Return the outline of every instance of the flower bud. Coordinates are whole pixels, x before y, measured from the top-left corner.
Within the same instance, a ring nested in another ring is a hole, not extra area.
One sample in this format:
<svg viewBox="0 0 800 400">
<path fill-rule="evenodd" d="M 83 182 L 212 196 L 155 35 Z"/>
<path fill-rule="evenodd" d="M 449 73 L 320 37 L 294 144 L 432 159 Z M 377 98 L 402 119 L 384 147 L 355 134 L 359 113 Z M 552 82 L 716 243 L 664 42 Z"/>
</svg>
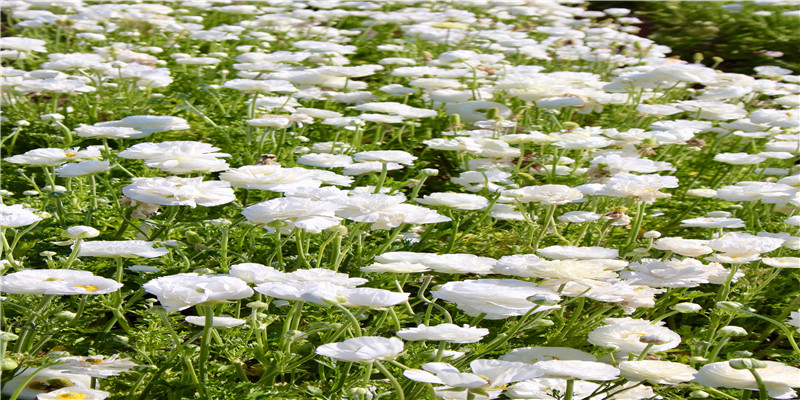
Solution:
<svg viewBox="0 0 800 400">
<path fill-rule="evenodd" d="M 192 231 L 190 230 L 185 232 L 186 241 L 190 244 L 194 245 L 198 245 L 202 243 L 203 243 L 203 239 L 196 233 L 198 232 Z"/>
<path fill-rule="evenodd" d="M 100 231 L 90 226 L 85 226 L 79 225 L 77 226 L 73 226 L 65 230 L 62 235 L 71 239 L 83 239 L 96 237 L 100 235 Z"/>
<path fill-rule="evenodd" d="M 349 395 L 353 397 L 358 396 L 363 396 L 367 394 L 369 389 L 365 388 L 351 388 L 347 390 L 348 394 Z"/>
<path fill-rule="evenodd" d="M 10 332 L 4 332 L 0 331 L 0 341 L 6 342 L 11 341 L 17 340 L 19 338 L 18 335 L 14 334 Z"/>
<path fill-rule="evenodd" d="M 56 314 L 56 318 L 67 321 L 73 320 L 77 315 L 76 313 L 68 311 L 62 311 Z"/>
<path fill-rule="evenodd" d="M 54 256 L 58 253 L 51 251 L 43 251 L 38 254 L 42 257 L 48 258 Z"/>
<path fill-rule="evenodd" d="M 569 121 L 562 123 L 562 125 L 563 129 L 567 131 L 571 131 L 575 129 L 580 128 L 580 125 L 576 123 L 571 121 Z"/>
<path fill-rule="evenodd" d="M 752 359 L 746 358 L 744 359 L 735 359 L 728 361 L 731 368 L 739 370 L 748 369 L 748 370 L 766 368 L 767 364 L 763 361 Z"/>
<path fill-rule="evenodd" d="M 269 307 L 268 303 L 258 301 L 254 301 L 246 304 L 247 307 L 254 308 L 265 309 Z"/>
<path fill-rule="evenodd" d="M 421 173 L 423 176 L 437 176 L 439 173 L 438 169 L 428 168 L 426 168 L 422 170 Z"/>
<path fill-rule="evenodd" d="M 704 391 L 700 390 L 694 390 L 696 391 L 692 391 L 689 396 L 691 398 L 706 398 L 710 397 L 710 394 Z"/>
<path fill-rule="evenodd" d="M 461 126 L 461 122 L 460 115 L 458 114 L 454 114 L 450 115 L 450 124 L 453 126 Z"/>
<path fill-rule="evenodd" d="M 716 303 L 716 306 L 721 309 L 728 311 L 737 311 L 743 307 L 742 303 L 730 301 L 722 301 Z"/>
<path fill-rule="evenodd" d="M 0 370 L 5 371 L 16 369 L 18 367 L 18 363 L 14 360 L 5 357 L 0 365 Z"/>
<path fill-rule="evenodd" d="M 753 353 L 749 351 L 745 350 L 739 350 L 737 351 L 733 351 L 728 353 L 727 356 L 729 359 L 742 358 L 751 358 L 753 357 Z M 772 357 L 774 356 L 769 356 Z"/>
<path fill-rule="evenodd" d="M 656 239 L 660 237 L 661 237 L 661 233 L 657 231 L 653 230 L 649 231 L 648 231 L 643 234 L 643 237 L 647 239 Z"/>
<path fill-rule="evenodd" d="M 688 358 L 690 359 L 688 360 L 693 363 L 703 363 L 708 361 L 708 359 L 704 357 L 696 356 Z"/>
<path fill-rule="evenodd" d="M 745 336 L 749 333 L 743 328 L 738 326 L 727 326 L 720 328 L 718 332 L 721 336 L 728 337 L 740 337 Z"/>
<path fill-rule="evenodd" d="M 695 303 L 678 303 L 673 306 L 673 309 L 681 313 L 689 313 L 698 312 L 702 310 L 701 306 Z"/>
</svg>

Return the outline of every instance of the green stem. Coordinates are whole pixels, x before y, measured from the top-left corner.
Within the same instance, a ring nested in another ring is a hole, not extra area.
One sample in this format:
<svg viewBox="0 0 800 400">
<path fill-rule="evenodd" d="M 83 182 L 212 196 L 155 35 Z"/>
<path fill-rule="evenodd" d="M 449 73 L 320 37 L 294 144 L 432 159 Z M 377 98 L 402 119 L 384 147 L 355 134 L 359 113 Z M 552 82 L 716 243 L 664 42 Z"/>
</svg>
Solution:
<svg viewBox="0 0 800 400">
<path fill-rule="evenodd" d="M 184 347 L 184 342 L 182 342 L 172 326 L 163 308 L 160 308 L 155 311 L 161 319 L 165 327 L 175 343 L 176 348 L 179 352 L 183 360 L 185 367 L 186 367 L 185 372 L 188 373 L 190 378 L 196 387 L 201 396 L 204 396 L 205 386 L 201 385 L 190 358 Z"/>
<path fill-rule="evenodd" d="M 376 360 L 375 359 L 374 363 L 383 374 L 391 383 L 399 400 L 405 400 L 405 395 L 404 395 L 402 387 L 394 376 L 384 367 L 380 361 Z"/>
<path fill-rule="evenodd" d="M 198 362 L 199 364 L 199 375 L 200 383 L 205 386 L 207 381 L 208 360 L 210 349 L 211 339 L 213 328 L 213 316 L 214 314 L 212 306 L 199 306 L 199 308 L 203 310 L 204 315 L 204 319 L 203 336 L 202 334 L 200 353 Z"/>
<path fill-rule="evenodd" d="M 388 168 L 388 164 L 384 162 L 381 167 L 381 171 L 378 182 L 376 185 L 373 193 L 375 194 L 379 194 L 382 187 L 383 187 L 385 180 L 387 176 Z"/>
<path fill-rule="evenodd" d="M 570 380 L 567 380 L 565 393 L 563 397 L 563 400 L 571 400 L 573 396 L 574 388 L 574 380 L 572 379 L 568 379 Z"/>
<path fill-rule="evenodd" d="M 339 304 L 334 304 L 334 306 L 344 313 L 355 331 L 355 337 L 359 337 L 363 335 L 359 322 L 355 316 L 346 308 Z"/>
<path fill-rule="evenodd" d="M 550 221 L 551 221 L 557 206 L 555 205 L 549 205 L 546 213 L 544 225 L 543 227 L 537 235 L 535 239 L 532 244 L 533 250 L 538 250 L 540 241 L 546 232 L 550 225 Z"/>
<path fill-rule="evenodd" d="M 748 370 L 750 371 L 756 381 L 757 385 L 759 389 L 759 400 L 768 400 L 768 392 L 764 382 L 757 370 L 753 368 Z"/>
</svg>

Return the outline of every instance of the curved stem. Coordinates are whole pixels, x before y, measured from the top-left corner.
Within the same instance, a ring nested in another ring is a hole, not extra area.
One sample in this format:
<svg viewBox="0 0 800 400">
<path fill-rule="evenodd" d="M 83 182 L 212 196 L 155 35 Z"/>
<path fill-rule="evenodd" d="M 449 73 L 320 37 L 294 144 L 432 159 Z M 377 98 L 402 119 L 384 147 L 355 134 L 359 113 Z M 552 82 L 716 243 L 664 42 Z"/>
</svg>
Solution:
<svg viewBox="0 0 800 400">
<path fill-rule="evenodd" d="M 399 400 L 405 400 L 405 395 L 404 395 L 402 387 L 394 376 L 384 367 L 380 361 L 376 360 L 374 362 L 378 368 L 391 383 Z"/>
</svg>

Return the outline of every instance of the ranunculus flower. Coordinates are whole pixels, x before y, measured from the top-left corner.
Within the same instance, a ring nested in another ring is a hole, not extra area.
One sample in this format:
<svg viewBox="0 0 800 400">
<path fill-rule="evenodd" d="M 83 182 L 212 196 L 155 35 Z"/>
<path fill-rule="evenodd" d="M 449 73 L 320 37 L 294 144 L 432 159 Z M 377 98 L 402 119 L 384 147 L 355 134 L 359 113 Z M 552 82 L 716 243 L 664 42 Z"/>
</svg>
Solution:
<svg viewBox="0 0 800 400">
<path fill-rule="evenodd" d="M 210 305 L 227 301 L 246 298 L 253 295 L 253 291 L 245 281 L 235 277 L 224 275 L 199 275 L 195 273 L 183 273 L 154 279 L 144 284 L 143 289 L 149 293 L 156 295 L 162 306 L 169 312 L 183 310 L 197 304 Z"/>
<path fill-rule="evenodd" d="M 745 369 L 733 369 L 727 360 L 704 365 L 695 375 L 694 382 L 711 387 L 719 387 L 749 390 L 758 390 L 758 385 L 752 373 Z M 800 369 L 778 362 L 770 361 L 761 361 L 766 364 L 766 368 L 756 369 L 764 382 L 770 397 L 778 399 L 788 399 L 795 398 L 796 394 L 791 388 L 800 387 Z"/>
<path fill-rule="evenodd" d="M 358 362 L 368 362 L 378 360 L 393 358 L 403 351 L 404 347 L 403 342 L 397 338 L 387 338 L 372 336 L 364 336 L 348 339 L 342 342 L 332 343 L 327 344 L 317 347 L 316 354 L 343 361 Z"/>
</svg>

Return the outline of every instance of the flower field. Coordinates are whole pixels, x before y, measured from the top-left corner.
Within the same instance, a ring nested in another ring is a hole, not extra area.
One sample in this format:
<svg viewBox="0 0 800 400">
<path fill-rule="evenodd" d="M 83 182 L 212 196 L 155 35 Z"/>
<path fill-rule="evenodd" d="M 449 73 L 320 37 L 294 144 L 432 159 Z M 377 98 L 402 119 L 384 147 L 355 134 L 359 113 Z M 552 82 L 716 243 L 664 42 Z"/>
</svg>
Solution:
<svg viewBox="0 0 800 400">
<path fill-rule="evenodd" d="M 749 75 L 716 70 L 699 55 L 690 63 L 670 56 L 670 48 L 638 35 L 640 21 L 628 8 L 589 9 L 578 0 L 339 1 L 319 0 L 119 2 L 3 0 L 0 57 L 2 171 L 0 211 L 0 375 L 2 399 L 561 399 L 792 399 L 800 385 L 800 72 L 774 65 L 757 65 Z M 745 12 L 783 24 L 797 24 L 799 10 L 789 2 L 749 2 Z M 736 4 L 726 9 L 748 18 Z"/>
</svg>

